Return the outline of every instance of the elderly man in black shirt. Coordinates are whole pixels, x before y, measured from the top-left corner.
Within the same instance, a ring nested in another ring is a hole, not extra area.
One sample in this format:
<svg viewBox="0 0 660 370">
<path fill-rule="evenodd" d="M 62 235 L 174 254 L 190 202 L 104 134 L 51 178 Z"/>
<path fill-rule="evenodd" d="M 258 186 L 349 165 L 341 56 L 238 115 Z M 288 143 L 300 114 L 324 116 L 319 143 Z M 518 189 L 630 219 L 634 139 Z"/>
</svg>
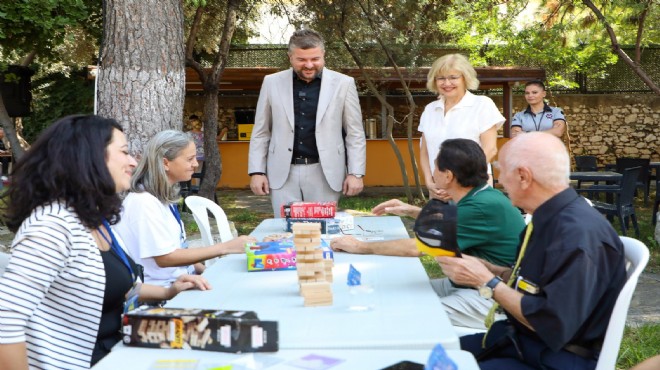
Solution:
<svg viewBox="0 0 660 370">
<path fill-rule="evenodd" d="M 505 312 L 508 320 L 495 322 L 487 334 L 461 337 L 461 347 L 477 356 L 481 369 L 595 369 L 598 355 L 616 299 L 626 280 L 623 246 L 617 234 L 607 220 L 583 200 L 569 186 L 569 156 L 562 142 L 548 133 L 530 133 L 516 138 L 505 145 L 500 153 L 500 181 L 507 191 L 513 203 L 533 215 L 532 220 L 522 235 L 517 261 L 513 269 L 494 266 L 469 256 L 462 258 L 437 257 L 438 261 L 449 278 L 458 284 L 476 287 L 492 296 Z"/>
</svg>

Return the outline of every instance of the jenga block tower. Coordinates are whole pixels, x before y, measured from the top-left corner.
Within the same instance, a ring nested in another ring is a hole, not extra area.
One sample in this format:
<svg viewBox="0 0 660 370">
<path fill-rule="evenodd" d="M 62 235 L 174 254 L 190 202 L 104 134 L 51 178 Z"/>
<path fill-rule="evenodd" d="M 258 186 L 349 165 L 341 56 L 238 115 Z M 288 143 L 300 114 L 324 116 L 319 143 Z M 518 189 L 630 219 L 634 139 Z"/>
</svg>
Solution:
<svg viewBox="0 0 660 370">
<path fill-rule="evenodd" d="M 296 265 L 300 287 L 300 292 L 304 299 L 304 306 L 314 306 L 331 305 L 333 301 L 331 286 L 332 276 L 332 261 L 327 261 L 323 259 L 323 253 L 320 248 L 321 242 L 321 225 L 318 223 L 294 223 L 292 229 L 294 236 L 293 242 L 296 249 Z"/>
</svg>

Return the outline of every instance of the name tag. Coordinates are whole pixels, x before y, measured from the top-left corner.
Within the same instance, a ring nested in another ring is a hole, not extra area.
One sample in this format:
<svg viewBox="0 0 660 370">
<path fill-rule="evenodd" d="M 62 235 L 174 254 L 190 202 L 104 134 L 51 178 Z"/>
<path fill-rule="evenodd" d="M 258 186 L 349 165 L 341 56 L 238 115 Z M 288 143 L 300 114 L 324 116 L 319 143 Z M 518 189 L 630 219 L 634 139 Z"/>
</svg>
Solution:
<svg viewBox="0 0 660 370">
<path fill-rule="evenodd" d="M 531 281 L 527 280 L 521 276 L 520 275 L 517 279 L 516 284 L 516 290 L 521 290 L 534 295 L 538 294 L 540 292 L 540 288 L 535 284 Z"/>
</svg>

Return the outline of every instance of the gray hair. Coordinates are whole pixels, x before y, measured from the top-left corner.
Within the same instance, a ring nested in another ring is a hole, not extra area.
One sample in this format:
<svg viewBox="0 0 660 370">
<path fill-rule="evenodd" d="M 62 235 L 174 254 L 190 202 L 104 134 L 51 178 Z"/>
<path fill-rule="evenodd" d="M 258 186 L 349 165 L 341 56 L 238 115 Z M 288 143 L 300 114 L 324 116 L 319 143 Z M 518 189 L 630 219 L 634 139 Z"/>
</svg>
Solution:
<svg viewBox="0 0 660 370">
<path fill-rule="evenodd" d="M 175 203 L 179 198 L 179 187 L 178 183 L 173 185 L 169 183 L 168 177 L 164 167 L 163 159 L 165 158 L 171 161 L 178 157 L 182 150 L 188 147 L 193 139 L 186 133 L 176 130 L 166 130 L 157 134 L 148 142 L 131 181 L 131 192 L 141 192 L 145 191 L 153 195 L 164 203 Z"/>
<path fill-rule="evenodd" d="M 427 76 L 427 89 L 435 93 L 439 93 L 436 86 L 435 79 L 438 75 L 448 72 L 450 70 L 457 70 L 462 74 L 465 80 L 466 89 L 474 90 L 479 87 L 479 82 L 476 71 L 465 56 L 461 54 L 447 54 L 435 60 L 430 69 Z"/>
<path fill-rule="evenodd" d="M 288 46 L 288 53 L 291 54 L 293 50 L 297 48 L 306 50 L 319 47 L 321 50 L 325 50 L 324 40 L 322 36 L 316 31 L 308 28 L 303 28 L 305 29 L 296 30 L 290 38 Z"/>
<path fill-rule="evenodd" d="M 570 182 L 570 159 L 566 148 L 561 140 L 550 134 L 542 132 L 532 132 L 517 136 L 506 145 L 505 166 L 508 171 L 512 171 L 518 168 L 526 167 L 532 172 L 535 181 L 546 188 L 559 189 L 563 189 L 569 186 Z"/>
</svg>

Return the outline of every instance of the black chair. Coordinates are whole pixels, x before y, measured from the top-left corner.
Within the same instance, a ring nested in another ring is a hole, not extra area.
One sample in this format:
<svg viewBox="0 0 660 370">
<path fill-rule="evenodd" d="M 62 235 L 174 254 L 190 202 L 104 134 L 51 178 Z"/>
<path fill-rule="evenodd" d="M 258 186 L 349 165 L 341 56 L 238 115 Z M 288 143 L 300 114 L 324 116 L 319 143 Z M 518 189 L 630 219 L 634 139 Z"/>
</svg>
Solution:
<svg viewBox="0 0 660 370">
<path fill-rule="evenodd" d="M 590 188 L 600 188 L 597 190 L 615 195 L 614 203 L 610 203 L 597 201 L 592 201 L 593 207 L 603 214 L 607 216 L 611 222 L 615 215 L 620 223 L 623 235 L 626 235 L 629 218 L 632 222 L 637 238 L 639 238 L 640 234 L 635 212 L 634 203 L 634 196 L 637 185 L 637 181 L 641 167 L 634 167 L 623 170 L 623 175 L 619 185 L 595 185 Z"/>
<path fill-rule="evenodd" d="M 575 159 L 576 171 L 585 172 L 593 171 L 597 171 L 598 169 L 597 156 L 583 155 L 581 156 L 575 156 L 574 159 Z"/>
<path fill-rule="evenodd" d="M 583 155 L 581 156 L 574 156 L 576 171 L 583 172 L 587 172 L 598 171 L 597 156 Z M 577 183 L 577 189 L 581 188 L 581 182 L 579 179 Z"/>
<path fill-rule="evenodd" d="M 641 188 L 644 192 L 644 203 L 645 207 L 648 204 L 650 187 L 650 159 L 646 158 L 617 158 L 616 163 L 616 172 L 622 173 L 625 169 L 633 167 L 640 167 L 641 169 L 639 176 L 636 183 L 636 189 Z"/>
</svg>

